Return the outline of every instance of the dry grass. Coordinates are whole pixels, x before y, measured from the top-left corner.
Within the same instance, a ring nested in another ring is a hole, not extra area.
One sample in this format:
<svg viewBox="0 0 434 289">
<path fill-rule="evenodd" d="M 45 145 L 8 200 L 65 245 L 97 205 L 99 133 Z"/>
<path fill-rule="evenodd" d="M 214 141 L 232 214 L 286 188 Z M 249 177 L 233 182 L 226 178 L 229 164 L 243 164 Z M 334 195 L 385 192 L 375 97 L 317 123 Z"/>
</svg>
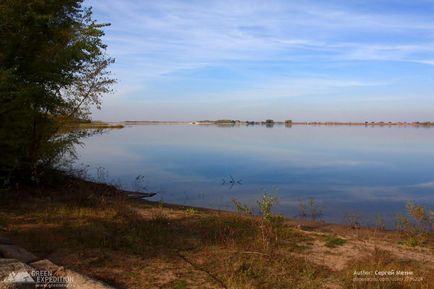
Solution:
<svg viewBox="0 0 434 289">
<path fill-rule="evenodd" d="M 65 265 L 103 280 L 120 288 L 271 288 L 427 288 L 433 281 L 427 263 L 416 259 L 404 259 L 405 252 L 399 257 L 362 245 L 367 240 L 352 239 L 352 229 L 340 229 L 339 236 L 334 232 L 305 231 L 280 217 L 271 214 L 263 217 L 155 204 L 131 200 L 112 187 L 76 180 L 65 179 L 59 181 L 60 186 L 45 187 L 39 190 L 25 189 L 1 197 L 0 224 L 3 231 L 16 242 L 42 258 L 48 258 L 61 265 Z M 411 270 L 425 279 L 420 282 L 353 282 L 353 270 L 385 270 L 389 268 Z M 333 264 L 334 260 L 341 263 L 338 269 Z M 432 249 L 426 249 L 428 253 L 432 255 Z"/>
<path fill-rule="evenodd" d="M 434 282 L 433 270 L 422 263 L 406 260 L 401 260 L 394 258 L 387 251 L 376 249 L 372 253 L 356 261 L 345 270 L 343 280 L 344 288 L 367 289 L 397 289 L 412 288 L 431 289 Z M 355 275 L 355 272 L 362 271 L 370 272 L 369 275 Z M 372 281 L 355 281 L 355 278 L 366 278 L 374 280 Z"/>
</svg>

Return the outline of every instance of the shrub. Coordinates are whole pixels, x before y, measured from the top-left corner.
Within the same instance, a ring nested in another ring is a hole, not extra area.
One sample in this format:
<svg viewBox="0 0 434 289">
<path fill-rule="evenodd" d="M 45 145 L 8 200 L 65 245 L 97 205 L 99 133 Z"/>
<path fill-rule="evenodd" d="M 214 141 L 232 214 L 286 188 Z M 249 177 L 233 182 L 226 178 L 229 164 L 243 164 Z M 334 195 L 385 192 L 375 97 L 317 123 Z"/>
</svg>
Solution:
<svg viewBox="0 0 434 289">
<path fill-rule="evenodd" d="M 277 202 L 277 198 L 271 196 L 266 193 L 265 193 L 262 198 L 257 202 L 261 214 L 264 219 L 269 220 L 272 218 L 272 208 Z"/>
<path fill-rule="evenodd" d="M 403 215 L 397 215 L 395 222 L 396 228 L 400 233 L 403 238 L 401 242 L 406 245 L 411 246 L 416 246 L 420 245 L 424 243 L 428 240 L 430 234 L 432 234 L 434 222 L 434 211 L 427 209 L 417 204 L 413 201 L 409 201 L 406 206 L 407 212 L 407 216 Z"/>
</svg>

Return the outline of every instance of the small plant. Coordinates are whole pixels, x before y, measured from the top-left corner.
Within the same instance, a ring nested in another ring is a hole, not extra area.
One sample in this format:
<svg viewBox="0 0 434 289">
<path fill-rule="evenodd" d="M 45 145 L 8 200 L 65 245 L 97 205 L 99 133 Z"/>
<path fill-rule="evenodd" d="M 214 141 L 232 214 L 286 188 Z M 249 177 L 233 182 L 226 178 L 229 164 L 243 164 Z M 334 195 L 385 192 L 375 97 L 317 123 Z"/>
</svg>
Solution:
<svg viewBox="0 0 434 289">
<path fill-rule="evenodd" d="M 339 246 L 343 245 L 347 242 L 346 240 L 333 235 L 329 236 L 328 236 L 325 241 L 325 246 L 329 247 L 330 248 L 335 248 Z"/>
<path fill-rule="evenodd" d="M 308 215 L 307 211 L 307 207 L 305 201 L 303 200 L 299 200 L 298 207 L 299 210 L 298 217 L 302 219 L 306 219 Z"/>
<path fill-rule="evenodd" d="M 429 232 L 433 231 L 434 221 L 434 211 L 432 210 L 428 210 L 422 206 L 418 205 L 413 201 L 409 201 L 406 206 L 407 208 L 408 214 L 413 218 L 416 223 L 416 226 L 420 228 L 419 229 L 424 231 Z"/>
<path fill-rule="evenodd" d="M 192 208 L 187 208 L 185 211 L 186 213 L 190 215 L 194 215 L 198 213 L 198 211 L 196 209 Z"/>
<path fill-rule="evenodd" d="M 259 201 L 257 201 L 260 213 L 262 217 L 259 225 L 261 232 L 262 241 L 264 249 L 268 250 L 272 241 L 278 242 L 278 233 L 283 223 L 283 219 L 278 216 L 273 215 L 272 210 L 273 206 L 277 203 L 277 198 L 269 195 L 270 194 L 265 193 Z"/>
<path fill-rule="evenodd" d="M 361 224 L 361 217 L 358 213 L 348 212 L 347 212 L 344 217 L 345 222 L 349 225 L 354 229 L 356 229 L 360 228 Z"/>
<path fill-rule="evenodd" d="M 272 217 L 272 209 L 275 204 L 277 204 L 277 200 L 278 201 L 276 197 L 273 197 L 265 193 L 262 198 L 262 199 L 257 202 L 261 214 L 264 220 L 270 220 Z"/>
<path fill-rule="evenodd" d="M 299 202 L 299 212 L 298 216 L 303 219 L 305 219 L 309 217 L 314 221 L 320 219 L 323 214 L 323 209 L 317 202 L 314 197 L 309 197 L 307 201 L 301 200 Z"/>
<path fill-rule="evenodd" d="M 274 243 L 277 244 L 280 236 L 284 230 L 284 222 L 285 220 L 283 216 L 273 214 L 272 210 L 274 205 L 277 204 L 277 198 L 269 195 L 268 193 L 265 193 L 260 200 L 257 201 L 261 218 L 257 219 L 255 221 L 260 230 L 261 243 L 266 251 L 270 248 L 270 244 Z M 235 199 L 232 199 L 232 202 L 239 213 L 250 215 L 253 215 L 253 210 L 246 205 L 242 203 Z"/>
<path fill-rule="evenodd" d="M 317 203 L 313 197 L 311 197 L 309 198 L 309 202 L 310 214 L 313 221 L 314 219 L 314 221 L 321 217 L 323 214 L 323 208 L 319 205 Z"/>
<path fill-rule="evenodd" d="M 253 214 L 252 211 L 253 210 L 246 205 L 238 201 L 237 199 L 233 198 L 232 201 L 237 211 L 237 212 L 246 214 L 251 215 Z"/>
<path fill-rule="evenodd" d="M 384 218 L 382 214 L 377 214 L 375 218 L 375 229 L 380 230 L 385 230 L 385 222 Z"/>
</svg>

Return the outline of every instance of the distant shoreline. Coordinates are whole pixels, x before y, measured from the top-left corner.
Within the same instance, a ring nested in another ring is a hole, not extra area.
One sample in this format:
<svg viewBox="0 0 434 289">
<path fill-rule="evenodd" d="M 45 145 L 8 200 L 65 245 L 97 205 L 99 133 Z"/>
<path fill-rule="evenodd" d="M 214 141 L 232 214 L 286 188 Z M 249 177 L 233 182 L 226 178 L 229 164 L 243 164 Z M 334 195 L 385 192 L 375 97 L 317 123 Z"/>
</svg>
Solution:
<svg viewBox="0 0 434 289">
<path fill-rule="evenodd" d="M 247 126 L 262 125 L 269 126 L 280 125 L 291 126 L 295 125 L 314 126 L 400 126 L 405 127 L 409 126 L 418 127 L 434 127 L 434 122 L 427 121 L 423 122 L 417 121 L 419 122 L 332 122 L 310 121 L 258 121 L 218 120 L 216 121 L 206 120 L 204 121 L 125 121 L 119 122 L 116 124 L 125 125 L 206 125 L 229 126 L 239 126 L 243 125 Z"/>
<path fill-rule="evenodd" d="M 425 121 L 427 122 L 335 122 L 303 121 L 270 121 L 272 120 L 263 121 L 215 120 L 217 121 L 206 120 L 204 121 L 128 121 L 114 122 L 98 121 L 70 123 L 67 126 L 71 128 L 88 129 L 121 129 L 126 126 L 141 125 L 186 125 L 209 126 L 231 127 L 240 126 L 267 126 L 265 127 L 282 126 L 290 127 L 295 126 L 353 126 L 376 127 L 422 127 L 429 128 L 434 127 L 434 122 Z"/>
</svg>

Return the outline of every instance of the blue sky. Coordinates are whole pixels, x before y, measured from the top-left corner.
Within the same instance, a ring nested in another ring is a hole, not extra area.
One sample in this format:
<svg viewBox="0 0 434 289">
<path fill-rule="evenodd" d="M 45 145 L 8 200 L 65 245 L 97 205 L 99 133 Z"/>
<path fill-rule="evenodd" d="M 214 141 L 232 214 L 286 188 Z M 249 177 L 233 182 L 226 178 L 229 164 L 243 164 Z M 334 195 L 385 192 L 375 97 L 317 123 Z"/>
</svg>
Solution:
<svg viewBox="0 0 434 289">
<path fill-rule="evenodd" d="M 108 54 L 117 59 L 112 69 L 118 81 L 113 94 L 104 97 L 102 110 L 95 112 L 93 119 L 112 120 L 190 120 L 227 118 L 255 120 L 272 119 L 357 121 L 434 120 L 434 0 L 363 0 L 330 1 L 250 0 L 143 1 L 137 0 L 85 0 L 85 5 L 93 6 L 95 20 L 112 23 L 106 30 L 105 40 L 108 45 Z"/>
</svg>

